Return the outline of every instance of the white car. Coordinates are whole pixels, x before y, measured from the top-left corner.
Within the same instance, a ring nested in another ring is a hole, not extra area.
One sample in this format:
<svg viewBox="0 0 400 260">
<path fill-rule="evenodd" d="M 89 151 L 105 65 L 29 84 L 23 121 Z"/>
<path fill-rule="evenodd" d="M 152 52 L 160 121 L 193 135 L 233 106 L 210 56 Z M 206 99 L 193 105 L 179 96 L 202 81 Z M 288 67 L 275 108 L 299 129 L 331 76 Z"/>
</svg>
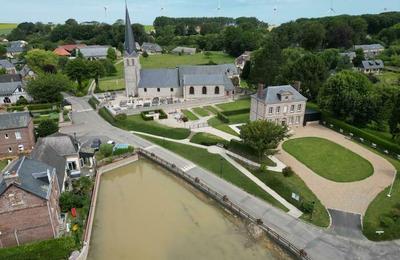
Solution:
<svg viewBox="0 0 400 260">
<path fill-rule="evenodd" d="M 111 140 L 107 141 L 107 145 L 108 144 L 114 145 L 115 143 L 115 141 Z"/>
</svg>

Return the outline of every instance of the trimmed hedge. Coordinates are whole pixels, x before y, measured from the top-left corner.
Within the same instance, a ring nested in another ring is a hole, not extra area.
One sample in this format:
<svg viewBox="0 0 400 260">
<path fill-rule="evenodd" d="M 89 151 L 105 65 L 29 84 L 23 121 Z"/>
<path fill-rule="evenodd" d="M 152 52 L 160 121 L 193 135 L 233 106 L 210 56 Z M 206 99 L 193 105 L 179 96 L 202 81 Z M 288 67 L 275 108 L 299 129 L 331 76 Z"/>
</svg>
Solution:
<svg viewBox="0 0 400 260">
<path fill-rule="evenodd" d="M 229 143 L 228 141 L 218 136 L 216 136 L 212 134 L 200 132 L 201 133 L 196 133 L 190 140 L 190 142 L 207 146 L 211 146 L 219 144 L 223 144 L 225 148 L 226 147 L 227 147 Z"/>
<path fill-rule="evenodd" d="M 99 102 L 96 98 L 92 96 L 88 101 L 89 105 L 94 109 L 96 109 L 98 104 L 99 104 Z"/>
<path fill-rule="evenodd" d="M 113 125 L 115 125 L 116 121 L 112 114 L 104 107 L 100 109 L 99 110 L 99 115 L 109 123 Z"/>
<path fill-rule="evenodd" d="M 148 117 L 145 115 L 147 115 L 152 112 L 155 113 L 159 113 L 159 119 L 167 119 L 168 117 L 168 116 L 163 110 L 159 109 L 160 110 L 145 111 L 141 112 L 141 115 L 142 119 L 146 121 L 151 121 L 155 119 L 152 117 Z"/>
<path fill-rule="evenodd" d="M 7 112 L 18 111 L 24 111 L 25 109 L 25 105 L 20 105 L 22 106 L 12 106 L 7 108 Z"/>
<path fill-rule="evenodd" d="M 364 139 L 376 144 L 377 146 L 397 154 L 400 154 L 400 145 L 393 143 L 369 133 L 364 131 L 361 129 L 346 123 L 340 120 L 333 118 L 329 115 L 326 113 L 322 113 L 322 121 L 325 121 L 328 125 L 331 124 L 335 126 L 344 130 L 344 132 L 353 133 L 355 137 L 356 136 Z"/>
<path fill-rule="evenodd" d="M 228 117 L 223 114 L 222 112 L 218 112 L 217 116 L 219 120 L 223 122 L 224 123 L 228 124 L 230 122 Z"/>
<path fill-rule="evenodd" d="M 226 111 L 220 112 L 223 114 L 228 117 L 230 116 L 237 115 L 241 114 L 250 113 L 250 109 L 248 108 L 243 108 L 245 109 L 241 109 L 235 110 Z"/>
<path fill-rule="evenodd" d="M 35 110 L 40 110 L 53 109 L 53 106 L 59 107 L 61 105 L 58 103 L 46 103 L 44 104 L 32 104 L 27 106 L 30 111 Z"/>
</svg>

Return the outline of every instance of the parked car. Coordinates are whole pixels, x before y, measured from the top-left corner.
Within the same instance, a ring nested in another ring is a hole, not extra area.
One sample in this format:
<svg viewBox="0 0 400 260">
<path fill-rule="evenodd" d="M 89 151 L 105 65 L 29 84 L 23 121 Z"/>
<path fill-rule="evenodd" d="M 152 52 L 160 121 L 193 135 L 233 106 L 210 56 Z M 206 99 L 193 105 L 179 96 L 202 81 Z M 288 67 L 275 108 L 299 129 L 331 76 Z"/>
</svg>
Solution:
<svg viewBox="0 0 400 260">
<path fill-rule="evenodd" d="M 91 146 L 92 149 L 93 147 L 95 151 L 99 151 L 101 143 L 101 140 L 97 138 L 93 140 Z"/>
<path fill-rule="evenodd" d="M 107 141 L 107 144 L 115 145 L 115 141 L 111 140 Z"/>
</svg>

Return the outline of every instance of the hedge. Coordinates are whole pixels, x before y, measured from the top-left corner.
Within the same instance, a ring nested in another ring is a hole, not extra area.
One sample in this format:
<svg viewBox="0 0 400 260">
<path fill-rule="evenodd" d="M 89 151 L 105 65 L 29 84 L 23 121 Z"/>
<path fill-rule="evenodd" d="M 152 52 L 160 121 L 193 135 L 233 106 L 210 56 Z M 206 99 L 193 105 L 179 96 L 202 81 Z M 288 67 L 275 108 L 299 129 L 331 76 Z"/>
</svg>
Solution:
<svg viewBox="0 0 400 260">
<path fill-rule="evenodd" d="M 59 107 L 61 105 L 58 103 L 46 103 L 44 104 L 32 104 L 27 106 L 30 111 L 34 110 L 38 110 L 53 109 L 53 106 Z"/>
<path fill-rule="evenodd" d="M 223 114 L 222 112 L 218 112 L 217 116 L 219 120 L 223 122 L 224 123 L 228 124 L 230 122 L 228 117 Z"/>
<path fill-rule="evenodd" d="M 31 260 L 52 259 L 68 259 L 72 251 L 76 250 L 77 248 L 74 241 L 72 237 L 63 237 L 60 238 L 36 242 L 15 247 L 0 249 L 0 259 L 26 260 L 27 259 Z"/>
<path fill-rule="evenodd" d="M 94 109 L 96 109 L 98 104 L 99 104 L 99 102 L 95 97 L 91 97 L 88 101 L 89 105 Z"/>
<path fill-rule="evenodd" d="M 111 124 L 114 125 L 115 125 L 116 121 L 112 114 L 107 110 L 108 109 L 104 107 L 100 109 L 99 108 L 99 113 L 101 117 Z"/>
<path fill-rule="evenodd" d="M 228 117 L 230 116 L 237 115 L 241 114 L 250 113 L 250 109 L 248 108 L 243 108 L 245 109 L 241 109 L 235 110 L 226 111 L 220 112 L 223 114 Z"/>
<path fill-rule="evenodd" d="M 328 114 L 326 113 L 322 113 L 322 121 L 325 121 L 328 125 L 331 124 L 339 128 L 344 130 L 344 132 L 352 133 L 353 135 L 373 143 L 382 148 L 397 154 L 400 154 L 400 145 L 395 144 L 369 133 L 364 131 L 361 129 L 354 126 L 348 124 L 340 120 L 333 118 Z"/>
<path fill-rule="evenodd" d="M 20 105 L 22 106 L 12 106 L 7 108 L 7 112 L 18 111 L 24 111 L 25 109 L 25 105 Z"/>
<path fill-rule="evenodd" d="M 152 112 L 153 113 L 159 113 L 159 119 L 167 119 L 168 117 L 168 116 L 163 110 L 159 109 L 160 110 L 145 111 L 141 112 L 141 117 L 146 121 L 151 121 L 155 119 L 152 117 L 148 117 L 145 115 L 147 115 Z"/>
</svg>

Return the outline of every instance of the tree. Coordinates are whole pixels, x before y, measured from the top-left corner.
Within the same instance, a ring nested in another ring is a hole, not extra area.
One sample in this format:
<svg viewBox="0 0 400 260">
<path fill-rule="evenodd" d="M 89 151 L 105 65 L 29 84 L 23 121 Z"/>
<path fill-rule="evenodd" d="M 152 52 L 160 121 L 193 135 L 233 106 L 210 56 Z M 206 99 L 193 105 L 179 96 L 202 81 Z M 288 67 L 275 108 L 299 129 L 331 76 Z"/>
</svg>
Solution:
<svg viewBox="0 0 400 260">
<path fill-rule="evenodd" d="M 340 55 L 338 50 L 336 49 L 325 49 L 325 50 L 319 53 L 318 54 L 318 55 L 325 63 L 328 70 L 335 70 L 337 67 L 341 56 Z"/>
<path fill-rule="evenodd" d="M 372 84 L 365 75 L 357 72 L 349 71 L 342 71 L 332 76 L 331 76 L 323 86 L 320 91 L 318 102 L 321 108 L 331 111 L 335 115 L 351 123 L 362 125 L 364 125 L 376 117 L 376 98 L 372 90 Z"/>
<path fill-rule="evenodd" d="M 96 85 L 97 86 L 99 86 L 99 78 L 104 76 L 106 72 L 103 63 L 97 60 L 93 60 L 95 61 L 89 61 L 87 65 L 88 65 L 88 69 L 91 77 L 95 79 Z"/>
<path fill-rule="evenodd" d="M 353 63 L 355 67 L 359 67 L 362 63 L 363 60 L 365 60 L 365 56 L 363 50 L 361 49 L 357 49 L 355 50 L 356 56 L 353 60 Z"/>
<path fill-rule="evenodd" d="M 54 133 L 58 132 L 59 128 L 58 125 L 58 123 L 53 120 L 49 119 L 47 119 L 40 122 L 38 127 L 37 128 L 37 133 L 38 137 L 45 137 Z"/>
<path fill-rule="evenodd" d="M 241 78 L 247 80 L 249 78 L 251 69 L 251 63 L 250 61 L 246 61 L 242 71 L 241 74 Z"/>
<path fill-rule="evenodd" d="M 398 143 L 400 140 L 399 141 L 400 137 L 400 93 L 398 93 L 396 98 L 390 117 L 388 121 L 390 132 L 392 136 L 392 139 L 396 140 Z"/>
<path fill-rule="evenodd" d="M 27 91 L 30 96 L 36 101 L 42 103 L 60 102 L 62 99 L 61 91 L 65 91 L 70 89 L 71 83 L 69 79 L 65 75 L 59 74 L 53 74 L 45 73 L 40 75 L 36 79 L 28 81 L 27 87 Z"/>
<path fill-rule="evenodd" d="M 290 66 L 289 67 L 289 73 L 286 77 L 292 80 L 301 82 L 301 91 L 305 96 L 311 100 L 315 100 L 317 98 L 320 88 L 326 79 L 327 75 L 327 68 L 324 61 L 316 55 L 312 54 L 306 54 Z"/>
<path fill-rule="evenodd" d="M 2 75 L 6 74 L 7 70 L 6 72 L 6 69 L 1 67 L 0 70 L 0 75 Z"/>
<path fill-rule="evenodd" d="M 7 50 L 5 46 L 1 44 L 0 45 L 0 58 L 5 57 L 6 56 Z"/>
<path fill-rule="evenodd" d="M 55 69 L 56 68 L 57 68 L 58 61 L 58 57 L 52 52 L 38 49 L 34 49 L 29 51 L 28 51 L 26 55 L 25 56 L 26 61 L 28 65 L 33 71 L 38 72 L 45 72 L 45 70 L 50 68 L 51 67 Z"/>
<path fill-rule="evenodd" d="M 107 54 L 107 58 L 112 61 L 115 61 L 117 57 L 116 54 L 115 49 L 111 47 L 109 49 L 108 47 Z"/>
<path fill-rule="evenodd" d="M 310 21 L 303 24 L 302 29 L 301 38 L 300 43 L 301 41 L 301 46 L 308 50 L 316 50 L 322 47 L 322 44 L 325 38 L 325 34 L 326 32 L 324 26 L 319 22 L 314 21 Z"/>
<path fill-rule="evenodd" d="M 79 57 L 75 59 L 68 62 L 65 68 L 65 72 L 71 80 L 73 80 L 77 82 L 79 87 L 79 90 L 82 90 L 82 84 L 83 80 L 88 79 L 91 77 L 88 65 L 88 62 L 84 59 Z"/>
<path fill-rule="evenodd" d="M 266 155 L 271 155 L 276 153 L 276 149 L 281 141 L 290 136 L 288 133 L 288 127 L 280 125 L 264 120 L 258 120 L 249 123 L 245 125 L 241 128 L 240 136 L 244 143 L 248 145 L 258 152 L 260 160 Z"/>
</svg>

